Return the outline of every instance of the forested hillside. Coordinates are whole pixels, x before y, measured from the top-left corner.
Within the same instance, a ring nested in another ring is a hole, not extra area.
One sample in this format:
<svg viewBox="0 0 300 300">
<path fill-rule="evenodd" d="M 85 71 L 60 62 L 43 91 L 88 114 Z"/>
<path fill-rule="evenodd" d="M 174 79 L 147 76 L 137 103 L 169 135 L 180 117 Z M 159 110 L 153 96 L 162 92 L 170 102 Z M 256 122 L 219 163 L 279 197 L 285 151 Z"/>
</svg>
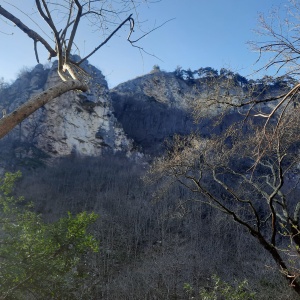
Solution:
<svg viewBox="0 0 300 300">
<path fill-rule="evenodd" d="M 282 0 L 277 8 L 260 1 L 263 12 L 258 19 L 257 38 L 249 42 L 250 48 L 258 54 L 255 71 L 249 69 L 250 56 L 242 55 L 236 43 L 239 35 L 245 38 L 244 26 L 251 24 L 257 3 L 244 1 L 213 4 L 205 1 L 177 2 L 142 0 L 78 0 L 58 1 L 36 0 L 29 4 L 25 1 L 7 0 L 0 4 L 1 38 L 1 64 L 5 65 L 4 76 L 16 65 L 28 61 L 32 55 L 38 64 L 32 68 L 24 67 L 12 83 L 0 78 L 0 265 L 0 300 L 55 299 L 196 300 L 287 300 L 300 298 L 300 150 L 299 16 L 300 4 L 298 0 Z M 148 58 L 160 60 L 151 48 L 158 47 L 164 50 L 165 60 L 172 61 L 173 70 L 164 70 L 156 64 L 148 74 L 135 72 L 129 74 L 145 74 L 128 81 L 128 74 L 138 63 L 116 39 L 122 39 L 140 55 L 142 66 Z M 238 70 L 252 72 L 247 77 L 223 67 L 228 50 L 231 58 L 240 59 Z M 110 89 L 107 80 L 121 76 L 126 81 Z M 173 66 L 181 62 L 186 65 L 200 63 L 192 69 Z M 155 4 L 165 8 L 148 15 L 151 6 Z M 164 29 L 172 24 L 174 28 L 165 34 Z M 203 61 L 215 67 L 203 67 Z M 116 72 L 108 66 L 115 63 Z M 104 73 L 97 68 L 98 63 Z"/>
<path fill-rule="evenodd" d="M 189 299 L 192 295 L 196 296 L 202 287 L 209 291 L 215 287 L 211 276 L 216 275 L 235 287 L 244 280 L 248 281 L 247 290 L 256 293 L 255 299 L 293 299 L 292 292 L 276 271 L 276 267 L 268 255 L 261 251 L 259 244 L 241 228 L 227 217 L 206 206 L 201 205 L 196 201 L 189 201 L 194 197 L 180 186 L 175 186 L 159 199 L 153 197 L 153 187 L 144 183 L 142 178 L 145 174 L 145 167 L 130 161 L 125 157 L 107 156 L 102 158 L 62 159 L 55 165 L 24 173 L 23 179 L 18 187 L 18 193 L 35 202 L 36 208 L 49 222 L 65 215 L 66 210 L 75 213 L 84 210 L 99 213 L 99 218 L 93 226 L 92 231 L 99 241 L 99 252 L 85 256 L 82 272 L 86 271 L 88 275 L 77 288 L 82 299 Z M 189 294 L 184 288 L 188 283 L 194 291 Z"/>
<path fill-rule="evenodd" d="M 194 193 L 177 184 L 168 189 L 162 185 L 163 181 L 154 184 L 147 179 L 149 167 L 155 158 L 168 151 L 176 134 L 187 135 L 195 131 L 204 141 L 226 133 L 230 126 L 244 119 L 247 108 L 226 107 L 226 114 L 221 114 L 219 110 L 205 109 L 206 115 L 197 124 L 194 120 L 193 107 L 198 101 L 205 104 L 206 96 L 204 89 L 213 83 L 222 82 L 230 76 L 236 78 L 230 88 L 233 95 L 235 90 L 255 88 L 260 96 L 281 94 L 291 83 L 288 78 L 274 81 L 271 77 L 268 83 L 260 81 L 250 82 L 236 74 L 214 71 L 212 78 L 211 68 L 199 69 L 198 74 L 205 71 L 205 75 L 189 77 L 185 76 L 186 71 L 164 72 L 159 70 L 121 85 L 109 92 L 112 102 L 111 119 L 115 117 L 119 126 L 133 146 L 130 152 L 108 149 L 99 156 L 85 155 L 75 150 L 67 156 L 63 153 L 45 153 L 33 139 L 29 140 L 22 135 L 22 126 L 2 141 L 3 168 L 7 170 L 22 170 L 23 176 L 17 187 L 17 194 L 25 197 L 26 201 L 33 201 L 36 212 L 41 213 L 45 222 L 53 222 L 70 212 L 74 214 L 84 211 L 97 213 L 99 218 L 90 230 L 99 242 L 99 253 L 87 253 L 77 270 L 87 275 L 79 281 L 74 293 L 84 299 L 190 299 L 202 289 L 213 290 L 215 284 L 212 276 L 216 275 L 234 288 L 245 279 L 248 283 L 242 290 L 255 294 L 255 299 L 291 299 L 292 293 L 281 277 L 268 254 L 261 250 L 259 243 L 242 228 L 221 212 L 201 203 L 201 198 L 196 197 Z M 10 88 L 15 89 L 15 84 L 2 90 L 2 95 L 9 95 Z M 249 161 L 239 161 L 238 168 L 243 169 Z M 71 135 L 80 140 L 81 130 L 75 131 Z M 30 73 L 23 75 L 29 77 L 36 73 L 36 68 Z M 210 179 L 211 186 L 215 188 L 215 183 Z M 263 109 L 268 110 L 269 106 L 265 104 Z M 57 136 L 54 143 L 60 143 Z M 291 183 L 297 180 L 290 177 Z M 45 112 L 50 109 L 46 105 Z"/>
</svg>

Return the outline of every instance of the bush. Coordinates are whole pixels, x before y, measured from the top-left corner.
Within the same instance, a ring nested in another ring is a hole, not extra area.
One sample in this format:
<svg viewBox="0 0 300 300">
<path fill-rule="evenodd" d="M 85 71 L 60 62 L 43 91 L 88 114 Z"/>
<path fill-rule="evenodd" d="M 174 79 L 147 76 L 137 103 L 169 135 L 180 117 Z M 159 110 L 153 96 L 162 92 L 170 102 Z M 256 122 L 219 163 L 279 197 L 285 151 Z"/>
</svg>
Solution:
<svg viewBox="0 0 300 300">
<path fill-rule="evenodd" d="M 12 195 L 15 182 L 22 174 L 19 172 L 15 173 L 7 173 L 2 180 L 0 187 L 0 278 L 1 282 L 0 289 L 0 299 L 27 299 L 33 295 L 35 299 L 66 299 L 76 291 L 76 282 L 83 274 L 77 271 L 84 254 L 88 251 L 98 251 L 98 244 L 94 237 L 86 232 L 88 228 L 97 219 L 97 215 L 93 213 L 89 214 L 85 212 L 80 213 L 75 216 L 69 213 L 66 217 L 62 218 L 55 222 L 51 223 L 45 223 L 40 215 L 33 211 L 31 203 L 26 203 L 22 197 L 15 197 Z"/>
</svg>

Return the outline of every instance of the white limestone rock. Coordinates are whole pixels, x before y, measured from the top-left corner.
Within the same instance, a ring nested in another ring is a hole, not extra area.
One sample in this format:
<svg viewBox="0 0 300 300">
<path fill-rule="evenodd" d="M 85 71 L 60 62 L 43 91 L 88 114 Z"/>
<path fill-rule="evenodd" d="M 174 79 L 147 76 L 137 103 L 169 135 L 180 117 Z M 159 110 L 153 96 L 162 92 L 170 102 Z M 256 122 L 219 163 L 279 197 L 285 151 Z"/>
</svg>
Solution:
<svg viewBox="0 0 300 300">
<path fill-rule="evenodd" d="M 97 156 L 106 150 L 114 152 L 121 151 L 130 152 L 132 145 L 131 141 L 125 136 L 124 132 L 114 116 L 112 110 L 111 100 L 106 80 L 100 71 L 86 62 L 83 66 L 88 73 L 91 74 L 90 83 L 90 90 L 85 93 L 71 91 L 53 100 L 37 111 L 24 121 L 12 133 L 15 139 L 22 143 L 30 143 L 52 157 L 69 155 L 73 153 L 86 156 Z M 54 63 L 50 70 L 45 70 L 42 65 L 38 65 L 30 72 L 24 73 L 10 88 L 5 95 L 0 95 L 0 103 L 2 107 L 7 107 L 8 112 L 26 101 L 32 96 L 58 83 L 60 79 L 57 74 L 56 69 L 57 63 Z"/>
</svg>

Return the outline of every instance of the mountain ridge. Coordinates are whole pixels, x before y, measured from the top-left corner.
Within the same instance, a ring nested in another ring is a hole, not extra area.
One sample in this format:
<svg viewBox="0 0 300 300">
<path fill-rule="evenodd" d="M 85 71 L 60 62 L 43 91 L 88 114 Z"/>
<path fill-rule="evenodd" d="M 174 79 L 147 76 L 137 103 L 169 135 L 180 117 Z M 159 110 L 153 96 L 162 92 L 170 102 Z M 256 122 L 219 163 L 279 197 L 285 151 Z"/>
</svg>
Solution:
<svg viewBox="0 0 300 300">
<path fill-rule="evenodd" d="M 122 83 L 109 91 L 107 82 L 101 71 L 87 62 L 82 66 L 90 75 L 90 91 L 82 93 L 69 92 L 51 101 L 24 121 L 0 142 L 12 150 L 12 155 L 19 158 L 34 157 L 36 152 L 52 158 L 74 155 L 85 156 L 101 156 L 104 152 L 123 153 L 128 156 L 141 157 L 146 154 L 152 156 L 162 153 L 164 146 L 164 141 L 171 138 L 176 134 L 184 135 L 197 130 L 202 136 L 206 137 L 213 133 L 219 133 L 231 123 L 241 118 L 239 114 L 234 108 L 230 110 L 230 117 L 225 118 L 219 126 L 214 125 L 215 119 L 223 108 L 215 106 L 213 110 L 207 110 L 204 116 L 196 123 L 192 115 L 191 105 L 203 96 L 208 80 L 215 80 L 220 76 L 231 76 L 236 82 L 236 88 L 242 89 L 248 82 L 244 77 L 224 69 L 219 72 L 210 68 L 201 68 L 195 71 L 178 69 L 174 72 L 161 71 L 158 67 L 153 69 L 150 73 Z M 55 61 L 50 69 L 45 68 L 40 64 L 36 65 L 31 71 L 23 71 L 17 80 L 9 86 L 0 90 L 0 109 L 5 109 L 8 113 L 34 95 L 55 84 L 60 80 L 56 72 L 57 63 Z M 205 105 L 205 99 L 201 102 Z"/>
</svg>

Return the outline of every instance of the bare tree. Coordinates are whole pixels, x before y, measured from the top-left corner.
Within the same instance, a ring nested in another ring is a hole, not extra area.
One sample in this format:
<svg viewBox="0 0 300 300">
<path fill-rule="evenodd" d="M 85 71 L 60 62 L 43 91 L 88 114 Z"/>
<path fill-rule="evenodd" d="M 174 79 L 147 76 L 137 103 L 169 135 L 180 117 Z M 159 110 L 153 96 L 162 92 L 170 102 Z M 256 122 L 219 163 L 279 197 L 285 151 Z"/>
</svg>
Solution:
<svg viewBox="0 0 300 300">
<path fill-rule="evenodd" d="M 300 8 L 300 0 L 287 0 L 279 7 L 275 8 L 265 17 L 262 13 L 259 17 L 259 28 L 256 30 L 258 35 L 257 40 L 248 42 L 253 50 L 259 53 L 257 63 L 263 66 L 258 67 L 258 72 L 263 71 L 273 72 L 277 79 L 270 76 L 265 76 L 260 80 L 249 80 L 245 83 L 238 80 L 237 74 L 224 69 L 218 74 L 211 72 L 210 68 L 202 68 L 198 70 L 200 91 L 200 96 L 191 102 L 191 106 L 193 114 L 196 120 L 205 117 L 208 113 L 219 114 L 222 116 L 233 108 L 246 117 L 253 115 L 262 119 L 265 124 L 261 131 L 267 136 L 267 132 L 272 129 L 275 123 L 278 126 L 285 118 L 285 114 L 289 114 L 289 111 L 294 109 L 299 104 L 299 97 L 300 85 L 299 81 L 300 41 L 299 37 L 300 31 L 300 22 L 299 18 Z M 263 155 L 264 148 L 260 147 L 261 155 Z"/>
<path fill-rule="evenodd" d="M 253 51 L 260 53 L 257 62 L 261 65 L 256 72 L 265 71 L 272 72 L 275 76 L 279 76 L 278 81 L 283 80 L 288 81 L 288 85 L 275 95 L 257 93 L 255 90 L 249 90 L 249 84 L 246 89 L 248 92 L 245 98 L 245 88 L 238 98 L 246 100 L 238 103 L 229 103 L 233 107 L 246 107 L 250 110 L 264 103 L 270 103 L 271 110 L 260 113 L 257 115 L 265 119 L 266 127 L 271 123 L 271 119 L 276 120 L 276 123 L 279 124 L 283 116 L 288 110 L 290 106 L 297 102 L 300 88 L 299 77 L 300 73 L 299 69 L 300 55 L 300 41 L 299 37 L 300 31 L 300 0 L 286 0 L 280 6 L 275 8 L 266 16 L 262 14 L 259 15 L 259 26 L 257 30 L 257 40 L 248 42 Z M 218 97 L 218 102 L 228 104 L 228 101 Z M 265 76 L 264 79 L 266 79 L 271 76 Z M 266 81 L 262 83 L 270 84 Z"/>
<path fill-rule="evenodd" d="M 194 194 L 191 200 L 213 207 L 230 216 L 250 233 L 270 255 L 295 292 L 300 295 L 300 238 L 299 169 L 299 128 L 300 124 L 299 111 L 299 61 L 300 57 L 299 42 L 299 21 L 300 1 L 291 0 L 284 10 L 275 10 L 268 20 L 260 15 L 262 41 L 250 43 L 260 54 L 260 61 L 266 53 L 270 60 L 264 65 L 265 69 L 275 68 L 281 76 L 277 79 L 267 76 L 260 80 L 239 84 L 234 73 L 226 73 L 210 75 L 199 79 L 200 96 L 190 104 L 196 121 L 210 113 L 221 116 L 218 120 L 222 123 L 222 116 L 233 111 L 240 113 L 242 121 L 234 123 L 223 135 L 204 139 L 197 135 L 191 135 L 187 137 L 176 137 L 167 154 L 155 161 L 149 173 L 149 178 L 160 185 L 160 192 L 176 181 Z"/>
<path fill-rule="evenodd" d="M 299 237 L 300 229 L 300 223 L 299 219 L 300 207 L 297 196 L 299 192 L 298 164 L 299 160 L 298 146 L 299 136 L 298 130 L 300 119 L 294 114 L 290 114 L 282 126 L 268 133 L 271 139 L 260 140 L 262 126 L 253 125 L 251 121 L 235 124 L 227 130 L 225 135 L 205 140 L 197 135 L 191 135 L 187 137 L 175 137 L 168 153 L 164 156 L 157 159 L 153 164 L 148 178 L 159 184 L 159 191 L 177 182 L 194 193 L 194 197 L 189 199 L 212 207 L 232 217 L 234 221 L 244 227 L 260 244 L 267 251 L 296 292 L 300 295 L 300 266 L 299 253 L 300 241 Z M 265 151 L 257 162 L 257 145 L 262 143 Z"/>
<path fill-rule="evenodd" d="M 110 40 L 121 28 L 126 27 L 128 31 L 128 35 L 127 39 L 133 46 L 138 47 L 134 44 L 139 41 L 145 34 L 135 40 L 131 39 L 135 28 L 135 22 L 131 11 L 136 11 L 140 1 L 138 0 L 131 1 L 97 0 L 93 1 L 75 0 L 51 1 L 45 0 L 35 0 L 35 14 L 33 17 L 28 14 L 27 15 L 42 33 L 29 27 L 21 20 L 1 5 L 0 8 L 0 16 L 12 23 L 32 39 L 37 63 L 39 60 L 37 45 L 39 43 L 49 52 L 49 59 L 54 58 L 58 58 L 58 67 L 57 71 L 62 81 L 58 84 L 50 88 L 34 97 L 17 109 L 0 120 L 0 138 L 7 134 L 10 130 L 40 107 L 44 105 L 53 99 L 69 91 L 74 90 L 85 92 L 88 88 L 89 75 L 79 66 L 96 52 Z M 75 37 L 82 25 L 91 26 L 94 30 L 102 32 L 103 40 L 88 54 L 77 62 L 72 59 L 72 54 L 77 48 Z M 45 25 L 50 29 L 52 36 L 42 29 Z M 18 11 L 18 7 L 11 4 L 11 11 Z"/>
</svg>

